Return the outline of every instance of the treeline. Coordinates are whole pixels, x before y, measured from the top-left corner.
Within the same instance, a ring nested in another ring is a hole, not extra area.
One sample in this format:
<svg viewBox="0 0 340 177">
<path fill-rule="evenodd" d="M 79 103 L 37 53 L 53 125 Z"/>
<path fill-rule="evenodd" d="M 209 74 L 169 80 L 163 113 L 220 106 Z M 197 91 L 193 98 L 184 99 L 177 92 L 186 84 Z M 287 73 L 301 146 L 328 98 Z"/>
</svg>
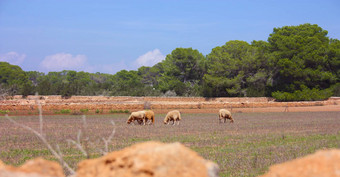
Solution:
<svg viewBox="0 0 340 177">
<path fill-rule="evenodd" d="M 237 40 L 229 41 L 224 45 L 213 48 L 210 54 L 205 56 L 197 50 L 190 48 L 177 48 L 167 55 L 164 60 L 151 67 L 141 67 L 136 71 L 130 71 L 122 70 L 113 75 L 100 73 L 92 73 L 71 71 L 51 72 L 47 74 L 34 71 L 25 72 L 20 67 L 0 61 L 0 81 L 2 91 L 11 94 L 21 94 L 25 96 L 37 92 L 41 95 L 60 95 L 67 97 L 74 95 L 138 96 L 192 96 L 215 97 L 250 97 L 271 96 L 280 101 L 315 100 L 322 100 L 332 96 L 340 96 L 340 40 L 327 37 L 328 32 L 317 25 L 303 24 L 298 26 L 285 26 L 281 28 L 275 28 L 266 41 L 253 41 L 249 43 Z"/>
</svg>

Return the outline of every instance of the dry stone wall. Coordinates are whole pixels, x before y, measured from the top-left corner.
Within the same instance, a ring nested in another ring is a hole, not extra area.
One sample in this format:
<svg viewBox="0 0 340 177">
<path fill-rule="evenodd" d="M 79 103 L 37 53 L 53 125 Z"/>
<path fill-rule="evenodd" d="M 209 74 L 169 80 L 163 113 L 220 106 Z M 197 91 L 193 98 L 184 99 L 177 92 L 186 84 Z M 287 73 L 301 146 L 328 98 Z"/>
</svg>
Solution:
<svg viewBox="0 0 340 177">
<path fill-rule="evenodd" d="M 277 107 L 299 107 L 312 106 L 335 105 L 340 105 L 340 98 L 333 97 L 325 101 L 305 102 L 275 102 L 272 98 L 262 97 L 251 98 L 247 97 L 235 98 L 213 98 L 191 97 L 118 97 L 96 96 L 73 96 L 67 99 L 62 99 L 61 96 L 29 96 L 24 99 L 19 95 L 3 100 L 0 100 L 0 110 L 4 110 L 20 112 L 35 111 L 38 109 L 37 100 L 40 102 L 45 113 L 52 113 L 56 110 L 69 109 L 69 110 L 78 111 L 82 109 L 87 109 L 91 112 L 92 111 L 99 110 L 103 113 L 109 112 L 111 110 L 127 110 L 132 111 L 144 109 L 146 103 L 154 110 L 157 112 L 161 112 L 161 110 L 177 109 L 184 110 L 196 109 L 207 110 L 225 108 L 229 109 L 238 108 L 254 108 Z"/>
</svg>

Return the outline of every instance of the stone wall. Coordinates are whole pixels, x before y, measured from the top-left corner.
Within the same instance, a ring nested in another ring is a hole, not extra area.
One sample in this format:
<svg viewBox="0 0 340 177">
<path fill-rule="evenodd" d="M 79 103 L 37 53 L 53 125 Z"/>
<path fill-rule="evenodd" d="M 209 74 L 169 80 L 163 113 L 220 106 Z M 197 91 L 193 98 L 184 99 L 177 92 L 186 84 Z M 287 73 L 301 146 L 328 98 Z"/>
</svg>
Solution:
<svg viewBox="0 0 340 177">
<path fill-rule="evenodd" d="M 57 110 L 68 109 L 75 111 L 79 111 L 81 109 L 87 109 L 91 112 L 92 111 L 99 110 L 103 113 L 107 113 L 111 110 L 129 110 L 131 111 L 144 109 L 147 102 L 151 106 L 149 107 L 157 112 L 162 112 L 159 110 L 177 109 L 184 110 L 196 109 L 207 110 L 225 108 L 229 109 L 238 108 L 255 108 L 278 107 L 298 107 L 315 106 L 336 105 L 340 105 L 340 99 L 337 97 L 333 97 L 327 100 L 323 101 L 287 102 L 275 102 L 272 98 L 262 97 L 256 97 L 214 98 L 190 97 L 117 97 L 95 96 L 73 96 L 67 99 L 62 99 L 61 96 L 29 96 L 24 99 L 19 95 L 4 100 L 0 100 L 0 110 L 4 110 L 20 112 L 35 111 L 38 109 L 37 100 L 40 102 L 45 113 L 53 112 Z"/>
</svg>

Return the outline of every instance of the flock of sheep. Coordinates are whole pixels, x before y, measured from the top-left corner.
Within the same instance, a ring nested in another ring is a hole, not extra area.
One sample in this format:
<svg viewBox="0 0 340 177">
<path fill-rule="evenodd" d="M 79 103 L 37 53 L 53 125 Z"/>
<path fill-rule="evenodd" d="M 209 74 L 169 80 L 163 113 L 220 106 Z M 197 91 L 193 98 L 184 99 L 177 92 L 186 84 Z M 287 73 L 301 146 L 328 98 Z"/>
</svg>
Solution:
<svg viewBox="0 0 340 177">
<path fill-rule="evenodd" d="M 142 111 L 132 112 L 127 121 L 127 124 L 131 124 L 133 122 L 137 121 L 138 124 L 142 124 L 144 125 L 149 124 L 147 125 L 154 124 L 155 119 L 155 115 L 153 111 L 149 110 L 144 110 Z M 171 121 L 173 122 L 172 125 L 176 125 L 176 121 L 178 126 L 182 118 L 180 113 L 178 110 L 174 110 L 169 112 L 168 112 L 164 119 L 163 123 L 169 125 Z M 227 118 L 228 119 L 229 119 L 232 124 L 234 121 L 229 111 L 225 109 L 220 109 L 219 112 L 219 122 L 221 123 L 223 119 L 225 124 Z"/>
</svg>

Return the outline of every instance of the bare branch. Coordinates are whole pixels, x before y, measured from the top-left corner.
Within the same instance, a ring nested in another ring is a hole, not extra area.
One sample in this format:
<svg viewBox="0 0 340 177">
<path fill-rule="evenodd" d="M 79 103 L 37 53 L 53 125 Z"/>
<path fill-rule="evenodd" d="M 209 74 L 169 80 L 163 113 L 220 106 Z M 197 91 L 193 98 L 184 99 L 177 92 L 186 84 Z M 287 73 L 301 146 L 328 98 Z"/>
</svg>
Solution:
<svg viewBox="0 0 340 177">
<path fill-rule="evenodd" d="M 83 128 L 86 129 L 87 129 L 87 125 L 86 116 L 84 115 L 82 116 L 83 124 Z"/>
<path fill-rule="evenodd" d="M 109 144 L 111 141 L 115 133 L 115 125 L 114 121 L 111 121 L 111 123 L 113 126 L 114 127 L 110 135 L 107 139 L 103 138 L 101 139 L 104 141 L 105 147 L 104 145 L 105 150 L 103 155 L 107 154 L 109 152 L 108 148 Z"/>
<path fill-rule="evenodd" d="M 81 130 L 79 130 L 78 133 L 77 137 L 77 141 L 71 140 L 73 139 L 68 139 L 67 142 L 73 143 L 83 154 L 84 156 L 88 157 L 88 154 L 84 149 L 80 141 L 81 141 Z"/>
<path fill-rule="evenodd" d="M 38 95 L 37 91 L 35 95 L 36 97 L 36 102 L 38 106 L 39 114 L 39 119 L 40 129 L 40 133 L 43 137 L 44 136 L 43 133 L 43 121 L 42 112 L 42 108 L 39 98 L 38 100 Z"/>
<path fill-rule="evenodd" d="M 44 144 L 49 150 L 62 164 L 71 174 L 75 174 L 75 171 L 66 163 L 64 161 L 62 156 L 52 148 L 52 147 L 47 141 L 44 136 L 35 130 L 30 127 L 27 126 L 19 123 L 14 120 L 11 118 L 6 114 L 5 116 L 8 120 L 16 125 L 17 125 L 29 131 L 30 131 L 36 135 Z"/>
</svg>

